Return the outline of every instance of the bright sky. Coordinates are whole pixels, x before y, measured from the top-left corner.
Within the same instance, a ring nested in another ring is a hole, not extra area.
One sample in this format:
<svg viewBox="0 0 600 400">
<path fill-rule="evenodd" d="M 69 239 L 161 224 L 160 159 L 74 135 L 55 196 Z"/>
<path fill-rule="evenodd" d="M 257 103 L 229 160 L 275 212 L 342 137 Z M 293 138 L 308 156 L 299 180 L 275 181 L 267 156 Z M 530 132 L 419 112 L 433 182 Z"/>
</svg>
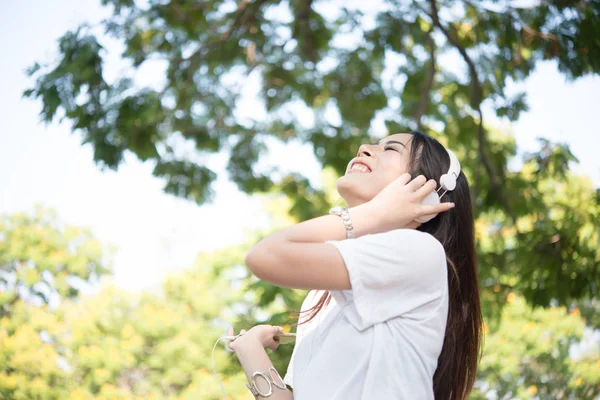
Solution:
<svg viewBox="0 0 600 400">
<path fill-rule="evenodd" d="M 91 147 L 81 147 L 79 135 L 70 133 L 68 124 L 56 123 L 46 126 L 38 122 L 41 103 L 21 99 L 21 92 L 32 85 L 23 71 L 34 62 L 52 60 L 56 50 L 56 38 L 85 21 L 98 21 L 105 13 L 99 5 L 101 0 L 22 0 L 0 2 L 0 51 L 3 56 L 0 67 L 0 215 L 31 210 L 38 204 L 55 208 L 63 222 L 79 226 L 89 226 L 101 241 L 117 245 L 119 249 L 114 261 L 115 281 L 119 286 L 133 290 L 152 287 L 158 283 L 165 272 L 191 265 L 199 252 L 213 250 L 244 240 L 245 232 L 265 225 L 266 220 L 259 200 L 240 193 L 222 174 L 216 187 L 217 195 L 214 204 L 201 207 L 164 194 L 162 190 L 163 182 L 151 176 L 152 165 L 143 164 L 130 155 L 118 172 L 102 172 L 94 165 Z M 512 127 L 521 151 L 537 149 L 535 138 L 541 136 L 568 143 L 581 163 L 575 170 L 592 177 L 596 186 L 600 186 L 600 159 L 597 154 L 600 143 L 600 76 L 588 77 L 569 83 L 556 71 L 554 64 L 546 63 L 526 83 L 530 110 Z M 319 170 L 308 146 L 287 148 L 279 146 L 268 161 L 288 169 L 299 169 L 313 180 L 318 180 Z M 212 165 L 220 171 L 227 160 L 215 156 Z"/>
</svg>

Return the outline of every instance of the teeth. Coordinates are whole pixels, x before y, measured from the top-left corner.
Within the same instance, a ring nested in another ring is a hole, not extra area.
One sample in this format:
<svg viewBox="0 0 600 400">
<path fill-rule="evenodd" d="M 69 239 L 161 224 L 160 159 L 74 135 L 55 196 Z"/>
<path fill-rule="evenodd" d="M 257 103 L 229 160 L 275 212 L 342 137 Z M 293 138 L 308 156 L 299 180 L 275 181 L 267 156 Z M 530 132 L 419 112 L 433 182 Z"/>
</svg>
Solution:
<svg viewBox="0 0 600 400">
<path fill-rule="evenodd" d="M 353 165 L 351 169 L 352 171 L 356 171 L 366 173 L 370 172 L 369 168 L 361 164 L 357 163 Z"/>
</svg>

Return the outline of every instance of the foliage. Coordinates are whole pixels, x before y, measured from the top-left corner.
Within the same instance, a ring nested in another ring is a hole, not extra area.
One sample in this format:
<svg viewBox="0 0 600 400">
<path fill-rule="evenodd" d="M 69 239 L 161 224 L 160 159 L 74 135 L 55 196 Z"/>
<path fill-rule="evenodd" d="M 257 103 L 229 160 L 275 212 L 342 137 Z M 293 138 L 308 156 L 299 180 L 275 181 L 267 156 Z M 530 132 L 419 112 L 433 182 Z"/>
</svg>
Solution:
<svg viewBox="0 0 600 400">
<path fill-rule="evenodd" d="M 565 304 L 575 299 L 597 295 L 600 282 L 598 274 L 598 198 L 589 184 L 580 182 L 580 193 L 570 180 L 569 163 L 576 161 L 566 145 L 541 141 L 539 151 L 529 155 L 520 171 L 507 170 L 508 161 L 518 153 L 513 139 L 487 128 L 481 110 L 491 110 L 496 116 L 513 121 L 528 107 L 525 94 L 508 90 L 507 84 L 526 79 L 540 61 L 551 60 L 570 79 L 600 71 L 600 44 L 595 33 L 600 25 L 600 0 L 539 2 L 535 7 L 520 7 L 511 3 L 439 0 L 383 0 L 358 8 L 330 2 L 308 0 L 200 1 L 164 1 L 102 0 L 114 13 L 102 23 L 103 33 L 88 25 L 64 34 L 59 43 L 59 61 L 48 66 L 36 64 L 28 71 L 37 81 L 24 95 L 42 100 L 42 120 L 67 119 L 93 149 L 96 163 L 117 170 L 126 150 L 155 164 L 154 175 L 166 179 L 165 191 L 202 204 L 211 199 L 211 184 L 217 174 L 207 166 L 206 155 L 217 152 L 229 153 L 228 175 L 244 192 L 278 191 L 292 198 L 291 213 L 302 220 L 325 212 L 330 204 L 322 189 L 315 188 L 300 173 L 280 174 L 276 167 L 256 166 L 271 139 L 311 144 L 319 162 L 340 174 L 361 143 L 372 134 L 383 134 L 382 125 L 390 132 L 419 128 L 433 135 L 455 150 L 472 185 L 478 227 L 488 230 L 495 243 L 479 247 L 483 279 L 495 303 L 517 288 L 534 304 L 547 305 L 552 297 Z M 113 82 L 106 77 L 104 43 L 120 42 L 124 49 L 121 57 L 130 68 Z M 260 90 L 254 103 L 267 117 L 246 114 L 237 106 L 247 80 L 258 82 Z M 135 75 L 145 64 L 164 65 L 164 74 L 152 88 L 135 86 Z M 568 198 L 571 192 L 585 208 L 584 213 Z M 552 194 L 554 187 L 565 189 L 560 196 Z"/>
<path fill-rule="evenodd" d="M 59 62 L 43 67 L 37 63 L 28 70 L 38 81 L 25 95 L 42 100 L 42 119 L 49 121 L 58 116 L 68 119 L 94 149 L 96 161 L 102 166 L 117 168 L 128 150 L 142 160 L 155 160 L 154 174 L 167 179 L 166 191 L 202 203 L 210 198 L 210 184 L 217 175 L 206 166 L 204 157 L 193 158 L 178 150 L 184 141 L 195 145 L 199 155 L 224 150 L 231 154 L 228 168 L 231 179 L 245 191 L 264 191 L 272 185 L 271 175 L 258 172 L 255 164 L 265 148 L 265 138 L 272 137 L 285 141 L 293 137 L 312 144 L 319 161 L 341 173 L 378 113 L 391 131 L 418 127 L 444 137 L 446 142 L 463 153 L 472 152 L 478 162 L 470 167 L 482 176 L 482 167 L 492 182 L 479 182 L 481 195 L 499 188 L 497 182 L 506 166 L 505 159 L 491 159 L 496 150 L 506 153 L 507 149 L 487 142 L 480 113 L 482 104 L 487 101 L 498 116 L 516 120 L 527 107 L 524 93 L 511 94 L 506 88 L 507 82 L 524 80 L 541 60 L 553 60 L 570 79 L 600 71 L 600 45 L 594 35 L 600 21 L 598 0 L 582 1 L 540 2 L 537 7 L 521 8 L 507 4 L 424 0 L 378 1 L 363 9 L 310 0 L 262 0 L 234 2 L 222 0 L 164 2 L 160 1 L 102 0 L 102 4 L 112 8 L 113 16 L 102 23 L 104 35 L 87 26 L 66 33 L 59 41 Z M 269 118 L 241 117 L 236 106 L 245 76 L 260 80 L 259 103 Z M 121 57 L 130 67 L 130 72 L 110 83 L 105 76 L 103 42 L 109 37 L 125 45 Z M 135 71 L 159 59 L 166 67 L 157 88 L 134 86 Z M 452 69 L 446 59 L 457 56 L 466 68 L 466 74 Z M 306 184 L 300 176 L 289 176 L 299 185 Z M 304 113 L 295 112 L 301 104 L 309 109 Z M 492 203 L 502 204 L 496 192 Z"/>
<path fill-rule="evenodd" d="M 0 218 L 0 397 L 8 399 L 65 399 L 68 392 L 69 375 L 65 368 L 65 348 L 60 340 L 60 334 L 65 328 L 61 310 L 56 308 L 62 301 L 77 298 L 82 287 L 93 283 L 103 274 L 109 273 L 102 256 L 103 248 L 88 229 L 61 225 L 53 212 L 38 206 L 33 214 L 21 213 Z"/>
<path fill-rule="evenodd" d="M 193 267 L 168 276 L 158 292 L 129 293 L 105 283 L 96 295 L 82 295 L 64 299 L 58 308 L 32 304 L 19 299 L 13 305 L 10 313 L 0 319 L 0 399 L 126 399 L 221 399 L 220 389 L 211 371 L 211 353 L 214 342 L 232 323 L 237 330 L 259 323 L 279 324 L 293 331 L 289 310 L 298 310 L 305 292 L 297 290 L 282 290 L 250 276 L 243 264 L 244 256 L 257 238 L 251 235 L 248 242 L 211 253 L 200 253 Z M 584 352 L 575 357 L 570 356 L 570 347 L 585 337 L 586 322 L 575 307 L 569 313 L 561 307 L 531 309 L 521 296 L 510 293 L 498 324 L 485 326 L 488 331 L 475 398 L 481 398 L 495 391 L 501 398 L 566 398 L 571 394 L 578 398 L 591 398 L 600 391 L 599 372 L 600 352 Z M 216 367 L 231 399 L 248 399 L 252 397 L 244 386 L 245 377 L 234 355 L 217 346 Z M 265 203 L 271 211 L 273 228 L 291 223 L 286 213 L 291 201 L 280 196 L 265 198 Z M 283 373 L 287 368 L 293 347 L 283 346 L 270 354 L 277 369 Z M 18 248 L 27 242 L 26 237 L 13 235 L 10 245 Z M 50 218 L 42 213 L 37 220 L 41 231 Z M 590 301 L 586 314 L 597 315 L 598 305 Z"/>
<path fill-rule="evenodd" d="M 42 101 L 41 120 L 66 119 L 94 151 L 94 160 L 103 168 L 118 169 L 126 151 L 155 165 L 153 175 L 165 179 L 165 192 L 202 204 L 211 200 L 211 184 L 218 174 L 207 166 L 210 153 L 227 153 L 229 178 L 244 192 L 283 193 L 289 202 L 274 196 L 276 207 L 289 209 L 293 222 L 324 213 L 332 202 L 331 183 L 316 188 L 300 173 L 281 174 L 277 168 L 258 164 L 272 140 L 310 144 L 327 173 L 341 174 L 361 143 L 384 133 L 420 129 L 454 149 L 472 186 L 483 305 L 490 331 L 482 368 L 480 395 L 492 390 L 507 396 L 547 398 L 597 393 L 596 364 L 580 361 L 570 364 L 567 344 L 582 338 L 583 320 L 574 314 L 563 318 L 559 306 L 581 310 L 591 327 L 598 327 L 597 298 L 600 285 L 600 196 L 588 178 L 573 175 L 569 168 L 576 159 L 566 145 L 541 139 L 538 151 L 525 155 L 518 169 L 507 168 L 518 153 L 514 138 L 489 126 L 488 114 L 514 122 L 527 108 L 526 94 L 508 89 L 528 77 L 541 61 L 552 61 L 569 80 L 600 72 L 600 44 L 596 33 L 600 28 L 600 0 L 545 1 L 523 8 L 515 2 L 431 0 L 381 0 L 359 8 L 331 2 L 308 0 L 246 0 L 165 1 L 101 0 L 114 14 L 98 27 L 83 26 L 59 39 L 59 61 L 49 65 L 35 64 L 28 72 L 36 81 L 24 94 Z M 163 293 L 136 299 L 117 291 L 90 300 L 90 309 L 69 301 L 63 307 L 69 328 L 83 331 L 54 350 L 73 365 L 73 398 L 218 396 L 218 392 L 201 394 L 210 385 L 205 363 L 208 346 L 198 329 L 216 338 L 220 321 L 237 319 L 238 328 L 266 320 L 279 324 L 287 321 L 286 309 L 297 309 L 303 292 L 285 291 L 251 278 L 241 266 L 248 244 L 201 257 L 195 270 L 166 282 Z M 75 275 L 84 280 L 103 272 L 92 243 L 71 254 L 70 239 L 45 247 L 44 243 L 60 231 L 45 227 L 40 234 L 32 226 L 40 220 L 17 219 L 2 221 L 0 241 L 1 277 L 0 312 L 10 321 L 23 300 L 49 301 L 41 286 L 51 286 L 63 298 L 79 294 L 65 276 Z M 111 82 L 105 72 L 106 44 L 120 41 L 128 70 Z M 164 65 L 164 74 L 151 88 L 135 85 L 136 74 L 149 63 Z M 239 105 L 246 81 L 259 82 L 256 113 L 246 115 Z M 290 351 L 285 347 L 273 357 L 278 369 L 284 366 Z M 32 334 L 3 328 L 4 339 Z M 54 390 L 63 373 L 48 367 Z M 232 377 L 234 368 L 221 353 L 220 363 Z M 509 337 L 519 346 L 516 354 L 501 341 Z M 218 312 L 223 306 L 231 306 L 228 316 Z M 230 387 L 244 391 L 235 377 Z M 530 313 L 521 299 L 538 308 Z M 213 285 L 224 291 L 211 292 Z"/>
<path fill-rule="evenodd" d="M 65 344 L 69 350 L 69 363 L 72 370 L 71 378 L 80 392 L 91 399 L 100 397 L 130 399 L 184 399 L 191 398 L 220 399 L 220 390 L 211 371 L 211 352 L 213 343 L 223 330 L 214 325 L 214 320 L 230 299 L 222 294 L 224 284 L 209 280 L 199 271 L 190 271 L 166 281 L 162 293 L 135 295 L 108 286 L 97 296 L 86 299 L 79 304 L 70 304 L 64 315 L 70 328 Z M 239 399 L 245 390 L 241 372 L 238 367 L 234 373 L 231 366 L 232 358 L 218 351 L 216 360 L 220 376 L 224 377 L 223 370 L 230 371 L 233 378 L 226 379 L 227 393 Z"/>
<path fill-rule="evenodd" d="M 102 251 L 101 245 L 92 235 L 89 229 L 68 226 L 64 227 L 60 226 L 54 214 L 39 207 L 33 215 L 23 214 L 0 217 L 0 318 L 10 313 L 14 304 L 19 300 L 47 304 L 55 300 L 77 296 L 82 283 L 91 283 L 108 271 L 101 257 Z"/>
<path fill-rule="evenodd" d="M 544 157 L 532 157 L 526 160 L 521 170 L 515 173 L 507 173 L 506 186 L 521 194 L 515 199 L 515 224 L 511 225 L 506 215 L 499 212 L 482 213 L 476 223 L 476 241 L 480 266 L 480 281 L 482 285 L 482 297 L 487 306 L 488 317 L 497 317 L 506 297 L 513 291 L 523 294 L 528 301 L 535 305 L 547 306 L 555 302 L 569 306 L 574 301 L 589 302 L 598 296 L 598 267 L 600 260 L 600 206 L 592 183 L 588 177 L 576 176 L 566 170 L 560 171 L 564 178 L 557 181 L 551 166 L 566 150 L 560 146 L 545 144 Z"/>
<path fill-rule="evenodd" d="M 11 307 L 11 313 L 0 318 L 0 398 L 18 400 L 40 399 L 57 400 L 65 399 L 68 395 L 69 375 L 60 365 L 62 359 L 62 347 L 55 339 L 57 333 L 63 331 L 65 327 L 59 312 L 50 310 L 46 307 L 33 307 L 18 298 Z"/>
<path fill-rule="evenodd" d="M 517 398 L 522 399 L 595 399 L 600 393 L 600 353 L 583 355 L 577 358 L 570 356 L 574 345 L 583 338 L 585 322 L 576 308 L 569 312 L 563 307 L 539 308 L 531 309 L 520 296 L 510 293 L 508 297 L 508 303 L 503 312 L 501 322 L 498 328 L 487 333 L 484 354 L 481 361 L 476 387 L 472 399 L 484 399 L 488 398 L 507 399 Z"/>
<path fill-rule="evenodd" d="M 192 398 L 219 399 L 220 391 L 210 370 L 212 344 L 226 328 L 217 324 L 222 312 L 238 300 L 241 293 L 229 290 L 229 281 L 208 276 L 206 267 L 199 265 L 194 269 L 166 279 L 161 293 L 131 294 L 106 284 L 97 295 L 84 295 L 74 289 L 57 304 L 51 306 L 41 301 L 32 301 L 31 296 L 20 296 L 11 302 L 0 321 L 0 399 L 137 399 Z M 63 228 L 56 221 L 54 213 L 39 208 L 34 215 L 20 214 L 4 218 L 2 247 L 4 259 L 10 266 L 17 260 L 27 263 L 39 275 L 46 270 L 53 273 L 76 272 L 83 278 L 100 271 L 101 247 L 88 230 L 73 227 Z M 244 399 L 243 373 L 237 368 L 232 368 L 233 358 L 217 351 L 217 364 L 222 376 L 229 376 L 226 382 L 229 394 Z M 71 266 L 89 266 L 87 275 Z M 63 287 L 56 285 L 54 291 L 63 295 Z M 26 288 L 33 292 L 35 284 L 30 282 Z"/>
<path fill-rule="evenodd" d="M 279 320 L 273 323 L 283 323 L 284 308 L 259 301 L 260 289 L 253 290 L 259 295 L 253 297 L 249 287 L 258 283 L 241 264 L 250 246 L 249 242 L 211 254 L 201 254 L 193 268 L 167 277 L 158 293 L 129 293 L 107 284 L 95 295 L 84 295 L 78 290 L 52 307 L 39 301 L 18 297 L 0 320 L 0 399 L 178 399 L 221 399 L 221 391 L 212 373 L 211 353 L 215 340 L 226 331 L 227 326 L 235 324 L 237 330 L 267 319 L 271 313 L 279 313 Z M 26 261 L 31 259 L 31 269 L 40 274 L 51 266 L 56 259 L 53 250 L 57 248 L 73 250 L 90 243 L 98 247 L 94 259 L 101 260 L 100 246 L 88 230 L 74 227 L 62 228 L 53 212 L 39 208 L 33 215 L 21 214 L 5 217 L 3 248 L 7 261 L 9 256 Z M 232 353 L 225 353 L 220 345 L 216 351 L 216 368 L 225 385 L 228 395 L 236 399 L 251 399 L 250 392 L 244 387 L 245 377 Z M 288 346 L 272 356 L 280 371 L 286 370 L 292 347 Z M 290 309 L 298 309 L 302 298 L 299 292 L 290 291 L 285 295 Z M 62 267 L 69 272 L 69 257 Z"/>
</svg>

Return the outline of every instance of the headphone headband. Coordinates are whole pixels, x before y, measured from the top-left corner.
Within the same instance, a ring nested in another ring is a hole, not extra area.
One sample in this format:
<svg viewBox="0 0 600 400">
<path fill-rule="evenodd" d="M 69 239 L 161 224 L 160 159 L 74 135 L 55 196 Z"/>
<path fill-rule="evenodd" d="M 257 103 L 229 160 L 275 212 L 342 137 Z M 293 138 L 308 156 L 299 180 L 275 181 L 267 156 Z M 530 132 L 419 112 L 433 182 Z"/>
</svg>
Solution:
<svg viewBox="0 0 600 400">
<path fill-rule="evenodd" d="M 457 178 L 461 171 L 461 166 L 459 161 L 454 152 L 448 149 L 445 150 L 449 153 L 450 161 L 450 165 L 448 173 L 451 174 L 455 175 L 456 179 Z"/>
<path fill-rule="evenodd" d="M 450 165 L 447 173 L 440 177 L 440 187 L 447 191 L 451 191 L 455 189 L 456 185 L 456 181 L 461 171 L 460 163 L 455 154 L 451 150 L 447 149 L 446 150 L 449 156 L 450 161 Z"/>
</svg>

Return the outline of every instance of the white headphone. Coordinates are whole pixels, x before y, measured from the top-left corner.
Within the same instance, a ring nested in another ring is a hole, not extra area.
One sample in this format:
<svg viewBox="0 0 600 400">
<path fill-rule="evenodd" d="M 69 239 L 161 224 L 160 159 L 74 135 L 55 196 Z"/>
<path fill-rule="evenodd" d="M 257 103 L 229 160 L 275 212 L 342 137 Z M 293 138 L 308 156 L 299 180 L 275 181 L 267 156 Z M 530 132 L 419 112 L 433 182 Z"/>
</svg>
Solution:
<svg viewBox="0 0 600 400">
<path fill-rule="evenodd" d="M 454 153 L 450 150 L 446 149 L 450 160 L 450 165 L 447 173 L 442 175 L 439 182 L 440 186 L 436 191 L 433 191 L 420 203 L 426 205 L 436 205 L 440 203 L 441 197 L 449 191 L 453 191 L 455 188 L 457 179 L 461 171 L 460 163 Z M 427 222 L 437 216 L 437 214 L 430 214 L 428 215 L 424 215 L 414 220 L 417 222 L 422 223 Z M 444 191 L 440 196 L 439 191 L 443 189 Z"/>
</svg>

